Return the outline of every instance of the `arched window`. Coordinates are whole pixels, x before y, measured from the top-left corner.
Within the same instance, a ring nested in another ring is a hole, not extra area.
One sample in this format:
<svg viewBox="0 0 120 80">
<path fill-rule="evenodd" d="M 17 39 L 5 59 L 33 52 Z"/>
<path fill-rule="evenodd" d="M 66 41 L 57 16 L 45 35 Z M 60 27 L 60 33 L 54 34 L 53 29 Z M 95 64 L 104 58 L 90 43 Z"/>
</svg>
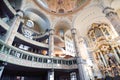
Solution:
<svg viewBox="0 0 120 80">
<path fill-rule="evenodd" d="M 62 29 L 59 30 L 59 35 L 62 37 L 64 37 L 64 30 Z"/>
<path fill-rule="evenodd" d="M 34 22 L 31 20 L 27 20 L 26 25 L 27 26 L 31 28 L 32 27 L 34 27 Z"/>
</svg>

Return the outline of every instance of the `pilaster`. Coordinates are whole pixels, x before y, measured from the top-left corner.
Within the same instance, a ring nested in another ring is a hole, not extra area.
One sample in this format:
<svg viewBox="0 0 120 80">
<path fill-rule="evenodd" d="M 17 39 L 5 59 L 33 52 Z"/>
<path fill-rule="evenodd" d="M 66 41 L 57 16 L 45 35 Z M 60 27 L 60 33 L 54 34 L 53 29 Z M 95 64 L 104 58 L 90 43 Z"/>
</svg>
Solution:
<svg viewBox="0 0 120 80">
<path fill-rule="evenodd" d="M 5 42 L 10 45 L 11 45 L 14 39 L 20 24 L 21 20 L 22 16 L 23 18 L 23 13 L 22 12 L 18 12 L 15 17 L 14 21 L 7 34 L 7 36 Z M 20 16 L 20 14 L 21 14 L 21 15 Z"/>
<path fill-rule="evenodd" d="M 76 59 L 79 73 L 79 80 L 85 80 L 85 77 L 83 73 L 84 73 L 84 71 L 83 68 L 84 70 L 82 63 L 83 65 L 82 60 L 78 46 L 78 41 L 77 36 L 76 32 L 77 33 L 75 28 L 72 28 L 71 31 L 73 39 L 76 52 Z"/>
<path fill-rule="evenodd" d="M 49 32 L 49 54 L 47 55 L 52 56 L 54 52 L 54 29 L 50 29 Z"/>
</svg>

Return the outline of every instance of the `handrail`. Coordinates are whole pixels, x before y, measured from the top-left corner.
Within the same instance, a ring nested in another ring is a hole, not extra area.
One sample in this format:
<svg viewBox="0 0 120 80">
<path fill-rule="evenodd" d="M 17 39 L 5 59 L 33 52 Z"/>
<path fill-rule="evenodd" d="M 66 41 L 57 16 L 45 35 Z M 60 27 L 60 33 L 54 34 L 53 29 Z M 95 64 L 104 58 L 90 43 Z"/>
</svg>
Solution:
<svg viewBox="0 0 120 80">
<path fill-rule="evenodd" d="M 41 35 L 35 36 L 32 37 L 35 39 L 42 38 L 46 36 L 49 36 L 49 33 L 47 32 Z"/>
<path fill-rule="evenodd" d="M 25 31 L 24 30 L 26 29 L 33 32 L 33 33 L 37 35 L 32 35 L 33 39 L 38 39 L 42 38 L 46 36 L 49 36 L 49 32 L 43 32 L 39 33 L 29 28 L 28 29 L 25 25 L 24 28 L 22 25 L 21 31 L 22 29 L 22 34 L 25 34 Z"/>
<path fill-rule="evenodd" d="M 0 60 L 10 63 L 18 65 L 30 67 L 41 68 L 46 68 L 44 69 L 48 68 L 61 69 L 77 69 L 76 60 L 75 58 L 65 59 L 56 57 L 52 57 L 51 59 L 51 57 L 37 54 L 35 54 L 25 51 L 18 49 L 13 46 L 10 46 L 6 44 L 2 41 L 0 41 Z M 2 48 L 1 46 L 2 44 Z"/>
<path fill-rule="evenodd" d="M 47 44 L 40 42 L 39 42 L 29 39 L 29 42 L 28 39 L 21 34 L 20 33 L 16 33 L 16 37 L 29 43 L 32 44 L 34 43 L 34 45 L 38 46 L 42 47 L 41 46 L 45 48 L 48 48 L 48 44 Z"/>
</svg>

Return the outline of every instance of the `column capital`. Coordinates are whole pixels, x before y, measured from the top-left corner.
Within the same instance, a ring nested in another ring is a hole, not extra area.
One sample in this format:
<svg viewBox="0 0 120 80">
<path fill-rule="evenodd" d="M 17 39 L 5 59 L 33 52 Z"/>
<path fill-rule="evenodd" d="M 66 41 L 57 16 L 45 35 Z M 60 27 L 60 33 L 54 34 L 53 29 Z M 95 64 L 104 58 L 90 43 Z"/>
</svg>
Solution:
<svg viewBox="0 0 120 80">
<path fill-rule="evenodd" d="M 72 34 L 76 34 L 77 30 L 76 32 L 76 28 L 72 28 L 71 30 Z"/>
<path fill-rule="evenodd" d="M 16 13 L 16 17 L 17 16 L 23 17 L 24 16 L 24 12 L 21 10 L 20 10 Z"/>
<path fill-rule="evenodd" d="M 55 31 L 54 29 L 49 29 L 49 35 L 53 35 Z"/>
<path fill-rule="evenodd" d="M 120 36 L 120 28 L 119 30 L 120 24 L 120 19 L 117 13 L 114 9 L 114 8 L 109 7 L 105 7 L 103 11 L 103 12 L 106 16 L 107 19 L 108 17 L 108 19 L 112 24 L 114 28 L 114 30 L 117 32 L 115 32 L 117 36 Z"/>
</svg>

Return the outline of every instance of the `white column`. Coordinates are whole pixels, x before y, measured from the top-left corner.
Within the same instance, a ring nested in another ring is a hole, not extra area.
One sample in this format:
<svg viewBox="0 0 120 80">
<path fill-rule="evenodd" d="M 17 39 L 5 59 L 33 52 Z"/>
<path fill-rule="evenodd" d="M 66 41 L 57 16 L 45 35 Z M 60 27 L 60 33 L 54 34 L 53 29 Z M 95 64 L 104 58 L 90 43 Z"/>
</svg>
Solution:
<svg viewBox="0 0 120 80">
<path fill-rule="evenodd" d="M 52 56 L 54 52 L 54 29 L 50 29 L 49 34 L 49 56 Z"/>
<path fill-rule="evenodd" d="M 9 45 L 11 45 L 14 39 L 20 24 L 21 20 L 21 16 L 17 14 L 16 13 L 15 19 L 10 29 L 7 34 L 7 36 L 5 42 Z"/>
<path fill-rule="evenodd" d="M 80 53 L 78 45 L 78 41 L 76 33 L 76 29 L 74 28 L 71 29 L 73 39 L 76 52 L 76 59 L 79 72 L 79 80 L 85 80 L 84 72 L 83 68 L 84 70 L 82 63 L 83 65 L 82 60 L 81 53 Z"/>
<path fill-rule="evenodd" d="M 52 59 L 52 57 L 54 53 L 54 29 L 50 29 L 49 32 L 49 54 L 48 54 Z M 54 80 L 54 74 L 53 63 L 53 59 L 52 61 L 52 69 L 48 71 L 48 80 Z"/>
<path fill-rule="evenodd" d="M 7 36 L 5 40 L 6 43 L 8 44 L 12 44 L 13 41 L 16 33 L 19 27 L 20 21 L 21 23 L 21 19 L 23 16 L 23 11 L 18 11 L 20 12 L 17 12 L 14 18 L 14 22 L 13 23 L 11 27 L 10 25 L 10 30 L 8 31 Z"/>
</svg>

